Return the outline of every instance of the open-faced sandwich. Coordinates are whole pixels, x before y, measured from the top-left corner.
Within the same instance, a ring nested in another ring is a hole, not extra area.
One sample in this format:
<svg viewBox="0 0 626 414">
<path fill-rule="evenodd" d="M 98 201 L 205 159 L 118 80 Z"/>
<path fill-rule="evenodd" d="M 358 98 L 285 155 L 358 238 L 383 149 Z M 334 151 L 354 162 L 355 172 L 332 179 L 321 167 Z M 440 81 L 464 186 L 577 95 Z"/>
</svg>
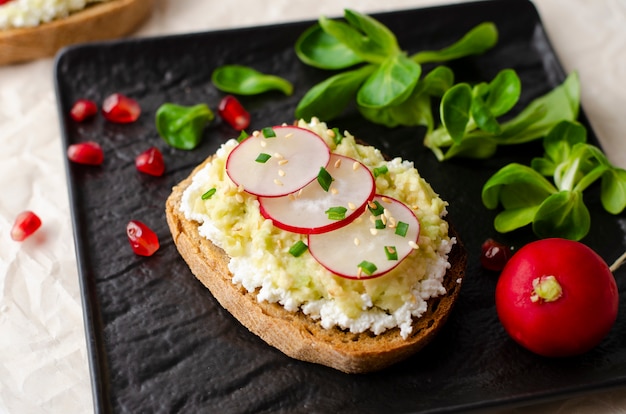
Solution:
<svg viewBox="0 0 626 414">
<path fill-rule="evenodd" d="M 144 21 L 151 11 L 154 0 L 0 0 L 0 64 L 14 63 L 52 56 L 61 48 L 73 44 L 122 37 L 132 32 Z"/>
<path fill-rule="evenodd" d="M 458 238 L 445 218 L 447 205 L 420 175 L 411 162 L 395 159 L 387 160 L 375 147 L 359 144 L 351 134 L 328 129 L 325 124 L 314 119 L 308 122 L 265 128 L 242 140 L 229 140 L 174 188 L 166 204 L 167 220 L 176 246 L 194 274 L 212 293 L 222 306 L 252 332 L 290 357 L 324 365 L 349 373 L 359 373 L 379 370 L 408 357 L 426 345 L 445 322 L 458 295 L 465 270 L 466 256 Z"/>
</svg>

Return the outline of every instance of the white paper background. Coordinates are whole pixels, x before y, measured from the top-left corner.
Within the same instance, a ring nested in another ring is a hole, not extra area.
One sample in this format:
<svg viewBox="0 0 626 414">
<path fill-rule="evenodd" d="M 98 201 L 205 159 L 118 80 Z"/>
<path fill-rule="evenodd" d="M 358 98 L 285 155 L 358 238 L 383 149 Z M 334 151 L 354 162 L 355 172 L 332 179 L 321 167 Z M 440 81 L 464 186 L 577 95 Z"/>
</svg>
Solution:
<svg viewBox="0 0 626 414">
<path fill-rule="evenodd" d="M 93 409 L 70 215 L 52 78 L 53 60 L 45 59 L 25 64 L 0 67 L 0 292 L 0 413 L 91 413 Z M 558 57 L 568 71 L 577 70 L 581 77 L 583 106 L 603 146 L 613 162 L 626 169 L 626 0 L 535 0 Z M 323 0 L 319 1 L 299 0 L 157 0 L 153 16 L 135 35 L 142 36 L 210 30 L 316 18 L 321 14 L 338 17 L 346 6 L 364 12 L 371 12 L 413 8 L 450 2 L 438 0 Z M 626 413 L 626 387 L 569 400 L 514 409 L 514 413 Z M 8 235 L 15 216 L 24 209 L 32 209 L 42 218 L 43 226 L 34 237 L 23 243 L 13 242 Z"/>
</svg>

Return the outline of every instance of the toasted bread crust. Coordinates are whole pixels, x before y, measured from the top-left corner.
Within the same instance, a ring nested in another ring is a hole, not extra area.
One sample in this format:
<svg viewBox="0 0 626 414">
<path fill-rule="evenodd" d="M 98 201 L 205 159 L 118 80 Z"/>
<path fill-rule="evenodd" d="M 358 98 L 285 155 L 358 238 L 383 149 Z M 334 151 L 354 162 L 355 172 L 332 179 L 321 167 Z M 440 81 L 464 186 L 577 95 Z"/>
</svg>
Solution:
<svg viewBox="0 0 626 414">
<path fill-rule="evenodd" d="M 171 233 L 178 250 L 194 274 L 211 292 L 221 305 L 254 334 L 292 358 L 328 366 L 347 373 L 362 373 L 380 370 L 404 359 L 417 352 L 429 342 L 446 321 L 460 290 L 461 281 L 465 274 L 466 254 L 458 237 L 449 257 L 451 266 L 444 279 L 446 295 L 428 300 L 428 309 L 424 315 L 414 321 L 413 331 L 407 339 L 401 338 L 398 327 L 376 335 L 369 332 L 357 334 L 344 331 L 338 328 L 326 329 L 303 313 L 286 311 L 280 304 L 258 301 L 254 292 L 250 293 L 244 288 L 232 283 L 232 275 L 228 269 L 229 257 L 223 250 L 198 234 L 198 223 L 187 220 L 179 210 L 183 192 L 191 184 L 192 176 L 208 162 L 210 158 L 194 170 L 190 176 L 174 187 L 166 203 L 166 216 Z"/>
</svg>

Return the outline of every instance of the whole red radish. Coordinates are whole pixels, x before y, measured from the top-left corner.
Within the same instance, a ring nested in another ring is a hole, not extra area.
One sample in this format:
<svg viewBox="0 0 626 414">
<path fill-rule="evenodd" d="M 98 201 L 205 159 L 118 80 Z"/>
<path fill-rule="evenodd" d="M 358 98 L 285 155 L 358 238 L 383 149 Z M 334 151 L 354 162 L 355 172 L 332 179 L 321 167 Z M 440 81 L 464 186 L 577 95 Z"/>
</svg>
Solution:
<svg viewBox="0 0 626 414">
<path fill-rule="evenodd" d="M 612 273 L 605 261 L 589 247 L 579 242 L 557 238 L 552 238 L 529 243 L 516 252 L 503 269 L 496 287 L 496 309 L 501 322 L 507 332 L 514 340 L 527 349 L 542 356 L 555 357 L 573 356 L 587 352 L 599 344 L 610 331 L 617 317 L 619 296 L 616 283 Z"/>
</svg>

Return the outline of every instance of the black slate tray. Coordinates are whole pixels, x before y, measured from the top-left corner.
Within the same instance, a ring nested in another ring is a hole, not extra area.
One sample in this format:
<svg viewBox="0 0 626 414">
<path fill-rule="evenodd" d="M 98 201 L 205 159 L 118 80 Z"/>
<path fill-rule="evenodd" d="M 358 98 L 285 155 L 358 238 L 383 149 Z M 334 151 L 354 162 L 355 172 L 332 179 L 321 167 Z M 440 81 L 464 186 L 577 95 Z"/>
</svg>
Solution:
<svg viewBox="0 0 626 414">
<path fill-rule="evenodd" d="M 214 109 L 222 95 L 210 84 L 210 74 L 217 66 L 230 63 L 248 64 L 263 72 L 279 74 L 294 82 L 296 94 L 288 98 L 276 92 L 240 99 L 252 114 L 252 129 L 291 121 L 296 104 L 308 88 L 328 74 L 299 63 L 292 49 L 296 39 L 311 21 L 283 25 L 84 45 L 66 49 L 57 57 L 55 78 L 64 149 L 68 144 L 91 139 L 102 143 L 106 159 L 101 168 L 66 164 L 95 399 L 96 412 L 152 413 L 167 412 L 301 412 L 388 413 L 464 411 L 538 402 L 621 385 L 626 381 L 626 315 L 621 310 L 613 331 L 600 346 L 582 357 L 546 360 L 521 349 L 506 336 L 497 319 L 493 297 L 497 274 L 482 270 L 478 262 L 481 242 L 491 236 L 518 247 L 534 238 L 527 230 L 503 236 L 493 232 L 493 214 L 480 203 L 480 189 L 487 178 L 501 166 L 512 161 L 525 163 L 542 152 L 539 143 L 502 151 L 492 160 L 438 162 L 422 144 L 423 131 L 418 128 L 385 129 L 365 122 L 352 110 L 329 125 L 348 130 L 389 154 L 414 161 L 419 170 L 450 205 L 450 215 L 470 254 L 468 272 L 457 306 L 440 335 L 423 352 L 383 372 L 365 375 L 346 375 L 324 367 L 289 359 L 251 334 L 218 305 L 212 296 L 191 274 L 170 240 L 163 207 L 171 188 L 225 140 L 238 135 L 217 119 L 207 130 L 201 147 L 189 152 L 171 149 L 158 137 L 154 125 L 154 111 L 166 101 L 182 104 L 208 103 Z M 520 107 L 559 84 L 565 77 L 533 5 L 525 0 L 470 3 L 376 15 L 398 35 L 401 46 L 409 52 L 444 47 L 482 21 L 495 21 L 501 34 L 497 47 L 482 56 L 462 59 L 451 64 L 459 80 L 490 80 L 501 68 L 514 68 L 522 78 L 523 92 Z M 88 97 L 98 102 L 115 91 L 137 98 L 144 110 L 138 122 L 126 126 L 107 123 L 99 116 L 83 125 L 74 123 L 66 116 L 74 100 Z M 592 213 L 592 232 L 583 240 L 611 263 L 626 247 L 626 218 L 602 212 L 596 191 L 585 197 Z M 151 258 L 135 257 L 126 241 L 125 226 L 130 219 L 143 220 L 159 234 L 162 248 Z M 143 176 L 135 171 L 134 156 L 154 144 L 163 151 L 168 171 L 162 178 Z M 616 273 L 620 291 L 625 292 L 626 268 Z"/>
</svg>

